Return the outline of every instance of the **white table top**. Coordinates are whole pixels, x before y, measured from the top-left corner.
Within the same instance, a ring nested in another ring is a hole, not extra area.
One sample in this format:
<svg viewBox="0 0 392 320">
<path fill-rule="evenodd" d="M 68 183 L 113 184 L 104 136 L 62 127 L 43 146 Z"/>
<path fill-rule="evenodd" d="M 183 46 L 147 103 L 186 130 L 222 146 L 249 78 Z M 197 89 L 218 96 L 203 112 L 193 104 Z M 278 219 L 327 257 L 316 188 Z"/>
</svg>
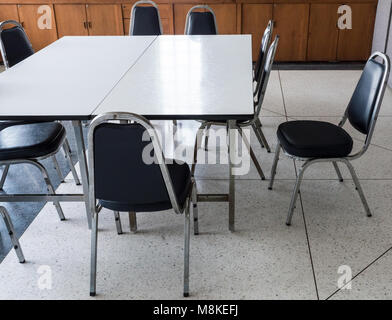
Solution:
<svg viewBox="0 0 392 320">
<path fill-rule="evenodd" d="M 64 37 L 45 48 L 4 72 L 0 74 L 0 119 L 24 118 L 28 119 L 33 117 L 42 118 L 48 117 L 52 119 L 88 119 L 93 111 L 106 95 L 137 60 L 154 40 L 156 36 L 137 37 L 121 36 L 113 36 L 100 37 L 91 36 L 87 37 Z"/>
<path fill-rule="evenodd" d="M 112 111 L 132 112 L 143 115 L 151 119 L 249 119 L 253 114 L 251 35 L 220 35 L 218 36 L 159 36 L 133 67 L 113 89 L 94 112 L 94 115 Z"/>
<path fill-rule="evenodd" d="M 251 35 L 220 35 L 218 36 L 145 36 L 131 37 L 127 36 L 85 37 L 65 37 L 59 40 L 6 71 L 0 74 L 0 119 L 20 119 L 77 120 L 89 119 L 93 115 L 109 112 L 122 111 L 137 113 L 153 119 L 250 119 L 253 113 Z"/>
</svg>

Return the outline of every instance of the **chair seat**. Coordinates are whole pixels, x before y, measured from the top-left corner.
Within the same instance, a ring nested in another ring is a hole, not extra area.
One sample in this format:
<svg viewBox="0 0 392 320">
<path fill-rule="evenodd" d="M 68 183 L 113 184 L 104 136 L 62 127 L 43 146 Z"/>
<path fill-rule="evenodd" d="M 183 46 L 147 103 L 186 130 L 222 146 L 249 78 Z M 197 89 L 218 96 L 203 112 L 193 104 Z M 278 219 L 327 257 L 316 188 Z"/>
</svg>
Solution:
<svg viewBox="0 0 392 320">
<path fill-rule="evenodd" d="M 345 157 L 351 153 L 353 146 L 353 141 L 350 135 L 342 128 L 336 125 L 327 122 L 315 121 L 289 121 L 279 125 L 277 133 L 278 139 L 283 149 L 288 153 L 295 156 L 307 158 L 324 158 Z"/>
<path fill-rule="evenodd" d="M 174 190 L 180 207 L 184 207 L 186 199 L 189 194 L 191 187 L 191 173 L 189 167 L 186 163 L 182 164 L 178 164 L 174 160 L 172 164 L 167 164 L 167 167 L 172 180 Z M 148 203 L 136 204 L 116 201 L 98 200 L 102 207 L 115 211 L 126 212 L 132 211 L 133 212 L 152 212 L 166 210 L 171 209 L 172 205 L 168 197 L 160 202 Z M 151 186 L 151 193 L 154 193 L 154 186 Z"/>
<path fill-rule="evenodd" d="M 45 156 L 57 151 L 64 139 L 66 134 L 65 128 L 60 123 L 54 122 L 47 122 L 43 123 L 37 123 L 18 125 L 13 125 L 0 131 L 0 160 L 32 159 Z"/>
<path fill-rule="evenodd" d="M 15 125 L 29 124 L 34 123 L 40 123 L 40 121 L 26 120 L 0 120 L 0 130 L 2 130 L 8 127 Z"/>
</svg>

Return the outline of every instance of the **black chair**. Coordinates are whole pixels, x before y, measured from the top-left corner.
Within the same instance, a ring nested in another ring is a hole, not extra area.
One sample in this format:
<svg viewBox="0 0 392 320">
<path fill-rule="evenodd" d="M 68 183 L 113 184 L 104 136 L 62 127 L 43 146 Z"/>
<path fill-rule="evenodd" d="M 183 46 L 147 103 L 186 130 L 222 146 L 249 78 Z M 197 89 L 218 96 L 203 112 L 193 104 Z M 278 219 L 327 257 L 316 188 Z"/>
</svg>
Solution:
<svg viewBox="0 0 392 320">
<path fill-rule="evenodd" d="M 251 127 L 254 131 L 261 145 L 268 146 L 265 138 L 261 130 L 261 126 L 259 118 L 260 112 L 267 88 L 270 74 L 279 41 L 279 36 L 277 36 L 271 45 L 266 55 L 266 59 L 263 72 L 259 73 L 262 79 L 257 80 L 262 84 L 256 98 L 257 102 L 254 102 L 254 117 L 250 120 L 237 122 L 236 126 L 250 154 L 252 160 L 255 165 L 262 180 L 266 180 L 260 165 L 252 149 L 250 144 L 245 135 L 243 135 L 242 128 L 247 127 Z M 227 126 L 227 121 L 223 120 L 219 121 L 204 121 L 199 128 L 195 144 L 194 155 L 194 159 L 191 172 L 194 176 L 197 158 L 197 153 L 201 146 L 201 139 L 205 128 L 210 128 L 212 125 L 217 126 Z"/>
<path fill-rule="evenodd" d="M 145 0 L 147 1 L 139 1 L 134 4 L 131 11 L 131 22 L 130 26 L 129 35 L 141 36 L 154 35 L 163 35 L 161 21 L 158 6 L 152 1 Z M 151 6 L 142 6 L 147 4 Z"/>
<path fill-rule="evenodd" d="M 17 21 L 11 20 L 0 22 L 0 49 L 3 61 L 6 69 L 12 67 L 35 53 L 30 42 L 22 26 Z M 0 131 L 10 126 L 33 123 L 37 123 L 36 121 L 24 120 L 0 120 Z M 65 155 L 67 159 L 73 175 L 76 184 L 80 186 L 80 182 L 70 156 L 71 151 L 67 138 L 64 143 L 68 151 Z M 52 155 L 52 161 L 62 183 L 64 179 L 55 155 Z M 0 181 L 0 189 L 3 189 L 4 184 L 9 170 L 9 166 L 6 166 L 3 171 Z M 6 25 L 13 25 L 13 27 L 6 29 Z"/>
<path fill-rule="evenodd" d="M 47 171 L 40 161 L 56 154 L 62 148 L 66 150 L 65 142 L 66 136 L 66 130 L 59 122 L 47 122 L 45 123 L 38 123 L 18 125 L 11 126 L 0 131 L 0 164 L 5 166 L 21 164 L 28 164 L 34 166 L 40 170 L 50 195 L 55 195 L 55 190 L 49 176 Z M 20 262 L 24 262 L 23 255 L 14 233 L 11 221 L 6 211 L 0 208 L 0 212 L 6 222 L 6 225 L 19 258 Z M 57 200 L 53 202 L 61 221 L 65 219 L 60 203 Z M 30 198 L 29 194 L 18 194 L 18 201 L 22 202 L 24 201 L 28 202 Z M 46 196 L 44 193 L 41 200 L 46 201 Z"/>
<path fill-rule="evenodd" d="M 98 230 L 98 216 L 101 209 L 106 208 L 115 212 L 117 231 L 121 233 L 121 224 L 119 212 L 151 212 L 167 210 L 173 208 L 176 214 L 185 213 L 184 281 L 184 296 L 189 296 L 189 252 L 190 230 L 190 203 L 193 202 L 194 232 L 198 235 L 197 200 L 197 192 L 195 182 L 186 163 L 179 164 L 174 160 L 169 161 L 164 158 L 157 134 L 149 121 L 138 115 L 127 113 L 106 113 L 95 118 L 90 125 L 88 136 L 89 176 L 89 191 L 90 209 L 92 214 L 91 263 L 90 295 L 94 296 L 96 292 L 97 238 Z M 113 120 L 120 120 L 120 123 L 113 123 Z"/>
<path fill-rule="evenodd" d="M 370 218 L 371 213 L 364 194 L 354 169 L 350 161 L 361 157 L 368 149 L 372 137 L 383 98 L 390 70 L 390 62 L 387 55 L 377 52 L 372 54 L 367 62 L 354 92 L 342 119 L 338 125 L 319 121 L 292 121 L 280 124 L 277 131 L 278 142 L 271 174 L 269 189 L 272 189 L 278 160 L 281 148 L 291 159 L 305 161 L 299 170 L 292 196 L 286 224 L 290 226 L 300 186 L 305 171 L 311 164 L 322 162 L 332 162 L 340 182 L 343 180 L 337 163 L 342 162 L 348 167 L 365 210 Z M 353 138 L 342 128 L 347 119 L 353 128 L 366 135 L 366 139 L 360 151 L 352 154 Z M 377 58 L 381 59 L 383 63 L 377 62 Z"/>
<path fill-rule="evenodd" d="M 187 14 L 186 19 L 185 32 L 184 30 L 185 35 L 217 35 L 218 33 L 215 14 L 211 8 L 207 5 L 198 5 L 193 7 L 189 10 Z M 208 10 L 202 12 L 194 10 Z"/>
</svg>

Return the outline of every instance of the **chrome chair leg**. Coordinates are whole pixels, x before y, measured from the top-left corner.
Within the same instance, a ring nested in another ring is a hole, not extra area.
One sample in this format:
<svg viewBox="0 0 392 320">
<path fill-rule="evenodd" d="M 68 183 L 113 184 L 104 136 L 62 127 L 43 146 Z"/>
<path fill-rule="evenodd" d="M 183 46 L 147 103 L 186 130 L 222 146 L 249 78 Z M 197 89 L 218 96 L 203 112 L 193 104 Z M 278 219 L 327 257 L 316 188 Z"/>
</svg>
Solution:
<svg viewBox="0 0 392 320">
<path fill-rule="evenodd" d="M 252 160 L 262 180 L 265 180 L 265 176 L 257 159 L 251 147 L 249 142 L 246 137 L 243 133 L 241 128 L 237 126 L 237 128 L 250 154 Z"/>
<path fill-rule="evenodd" d="M 194 235 L 198 235 L 199 234 L 198 219 L 198 215 L 197 196 L 197 188 L 196 183 L 197 182 L 193 181 L 192 196 L 192 203 L 193 207 L 192 212 L 193 210 L 194 231 Z"/>
<path fill-rule="evenodd" d="M 194 157 L 193 162 L 191 168 L 191 175 L 194 176 L 196 164 L 197 162 L 197 155 L 198 151 L 201 147 L 201 142 L 203 134 L 203 131 L 206 125 L 203 123 L 199 128 L 197 132 L 195 141 L 194 150 Z"/>
<path fill-rule="evenodd" d="M 185 218 L 184 225 L 184 234 L 185 238 L 184 245 L 184 289 L 183 296 L 188 298 L 189 294 L 189 261 L 190 239 L 190 210 L 189 205 L 190 207 L 190 203 L 189 199 L 188 199 L 185 210 L 185 215 L 184 213 Z"/>
<path fill-rule="evenodd" d="M 255 133 L 259 140 L 263 144 L 269 154 L 271 151 L 270 147 L 269 145 L 262 130 L 262 125 L 260 121 L 261 120 L 256 120 L 255 129 L 256 129 Z"/>
<path fill-rule="evenodd" d="M 130 212 L 128 213 L 129 215 L 129 219 L 130 231 L 135 233 L 136 231 L 137 233 L 137 221 L 136 212 Z"/>
<path fill-rule="evenodd" d="M 69 152 L 65 153 L 69 156 L 68 154 L 71 154 L 72 152 L 71 147 L 70 149 L 70 145 L 67 138 L 64 140 L 64 143 L 68 151 Z"/>
<path fill-rule="evenodd" d="M 363 205 L 366 213 L 368 217 L 371 217 L 372 215 L 366 199 L 361 186 L 358 178 L 355 171 L 353 166 L 352 165 L 348 160 L 344 160 L 344 162 L 347 166 L 350 172 L 357 190 Z"/>
<path fill-rule="evenodd" d="M 337 174 L 338 178 L 340 182 L 343 182 L 343 178 L 338 165 L 336 161 L 333 161 L 333 165 Z"/>
<path fill-rule="evenodd" d="M 300 189 L 300 187 L 303 177 L 305 171 L 309 164 L 309 162 L 305 162 L 305 163 L 300 169 L 297 177 L 295 186 L 292 194 L 291 201 L 289 209 L 287 218 L 286 223 L 287 226 L 290 226 L 296 203 Z"/>
<path fill-rule="evenodd" d="M 207 152 L 208 150 L 209 134 L 209 131 L 211 127 L 211 125 L 207 125 L 206 129 L 205 130 L 205 135 L 204 148 Z"/>
<path fill-rule="evenodd" d="M 279 143 L 278 143 L 275 151 L 275 155 L 273 165 L 271 171 L 271 175 L 269 184 L 268 189 L 271 190 L 272 190 L 275 177 L 276 174 L 277 164 L 279 160 L 280 150 L 281 152 L 281 147 Z"/>
<path fill-rule="evenodd" d="M 59 177 L 61 182 L 63 183 L 64 182 L 64 178 L 58 163 L 55 155 L 51 156 L 53 163 Z"/>
<path fill-rule="evenodd" d="M 90 278 L 90 296 L 95 296 L 96 294 L 96 284 L 97 262 L 97 251 L 98 229 L 98 213 L 92 213 L 92 220 L 91 241 L 91 257 Z"/>
<path fill-rule="evenodd" d="M 3 188 L 6 178 L 7 177 L 10 165 L 8 164 L 6 165 L 5 165 L 3 170 L 0 182 L 0 190 L 3 190 Z"/>
<path fill-rule="evenodd" d="M 119 236 L 120 235 L 123 233 L 122 228 L 120 215 L 119 211 L 112 211 L 114 212 L 114 216 L 116 225 L 117 232 Z"/>
<path fill-rule="evenodd" d="M 74 179 L 76 185 L 81 185 L 79 178 L 73 163 L 72 160 L 71 155 L 68 148 L 66 144 L 64 142 L 63 149 L 66 155 L 66 157 Z"/>
<path fill-rule="evenodd" d="M 9 235 L 15 251 L 17 256 L 20 263 L 24 263 L 25 259 L 19 242 L 17 237 L 16 237 L 13 224 L 7 211 L 6 208 L 1 206 L 0 209 L 0 213 L 3 219 Z"/>
</svg>

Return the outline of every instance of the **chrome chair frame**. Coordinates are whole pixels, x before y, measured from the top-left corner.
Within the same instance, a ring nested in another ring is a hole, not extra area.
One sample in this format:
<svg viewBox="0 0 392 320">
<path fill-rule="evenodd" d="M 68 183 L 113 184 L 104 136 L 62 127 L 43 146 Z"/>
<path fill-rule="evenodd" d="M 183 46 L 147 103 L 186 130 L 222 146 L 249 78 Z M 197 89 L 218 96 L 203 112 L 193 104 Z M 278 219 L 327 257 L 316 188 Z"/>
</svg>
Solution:
<svg viewBox="0 0 392 320">
<path fill-rule="evenodd" d="M 6 208 L 2 206 L 0 206 L 0 214 L 4 222 L 11 240 L 12 244 L 17 256 L 20 263 L 24 263 L 25 261 L 24 255 L 17 237 L 15 234 L 15 232 L 13 224 Z"/>
<path fill-rule="evenodd" d="M 192 184 L 190 192 L 183 207 L 179 205 L 168 169 L 165 162 L 165 158 L 156 132 L 152 124 L 145 118 L 139 115 L 125 112 L 110 112 L 98 116 L 91 122 L 88 134 L 88 150 L 89 172 L 89 208 L 91 213 L 92 219 L 91 248 L 91 262 L 90 285 L 90 296 L 95 296 L 96 292 L 97 247 L 98 223 L 98 215 L 102 208 L 97 202 L 95 197 L 94 156 L 94 129 L 101 124 L 111 121 L 120 121 L 120 123 L 132 122 L 140 125 L 148 130 L 153 146 L 156 159 L 159 164 L 163 179 L 166 186 L 173 209 L 176 214 L 180 214 L 185 213 L 184 231 L 185 235 L 184 246 L 184 286 L 183 293 L 184 297 L 189 297 L 189 255 L 190 233 L 190 204 L 193 203 L 194 230 L 194 234 L 198 235 L 198 219 L 197 196 L 197 188 L 195 180 L 192 177 Z"/>
<path fill-rule="evenodd" d="M 5 25 L 10 24 L 15 26 L 21 28 L 25 34 L 27 39 L 28 39 L 27 35 L 22 25 L 18 22 L 14 20 L 7 20 L 0 22 L 0 50 L 5 67 L 6 70 L 10 68 L 9 66 L 9 62 L 7 58 L 6 51 L 1 37 L 1 33 L 3 32 Z M 80 185 L 80 181 L 77 174 L 76 170 L 73 164 L 72 159 L 70 156 L 71 150 L 68 140 L 66 139 L 64 143 L 66 148 L 67 148 L 68 152 L 64 152 L 64 154 L 68 161 L 76 185 Z M 64 182 L 64 178 L 57 160 L 53 154 L 52 159 L 54 166 L 61 182 Z M 2 175 L 0 179 L 0 190 L 2 190 L 9 171 L 9 165 L 6 165 L 3 170 Z M 32 47 L 30 40 L 29 44 L 33 52 L 34 50 Z M 64 150 L 65 151 L 65 147 Z"/>
<path fill-rule="evenodd" d="M 265 95 L 268 84 L 270 74 L 274 60 L 275 55 L 279 41 L 279 36 L 277 35 L 274 41 L 271 45 L 268 51 L 267 55 L 266 62 L 268 61 L 268 65 L 265 65 L 264 69 L 266 73 L 262 87 L 260 88 L 261 92 L 259 101 L 255 102 L 254 103 L 255 112 L 253 117 L 251 120 L 239 123 L 235 123 L 234 128 L 238 130 L 250 154 L 251 158 L 255 165 L 262 180 L 265 180 L 265 176 L 257 159 L 253 151 L 249 142 L 246 137 L 242 132 L 242 128 L 250 126 L 252 127 L 260 143 L 268 146 L 266 139 L 264 135 L 261 130 L 261 124 L 259 118 L 261 108 Z M 220 126 L 224 126 L 228 127 L 228 123 L 220 122 L 206 121 L 201 124 L 198 130 L 198 136 L 196 139 L 194 153 L 194 160 L 192 166 L 192 175 L 194 175 L 197 158 L 197 152 L 201 147 L 201 135 L 204 129 L 209 126 L 215 125 Z"/>
<path fill-rule="evenodd" d="M 131 19 L 131 22 L 129 30 L 129 35 L 131 36 L 133 35 L 134 25 L 134 19 L 132 19 L 133 15 L 134 17 L 134 12 L 136 7 L 141 4 L 149 4 L 154 7 L 157 11 L 157 15 L 158 15 L 160 31 L 161 35 L 163 35 L 163 31 L 160 14 L 159 9 L 155 2 L 148 0 L 141 0 L 139 1 L 138 1 L 132 6 L 130 19 Z"/>
<path fill-rule="evenodd" d="M 300 190 L 300 186 L 306 169 L 314 163 L 327 162 L 332 162 L 340 182 L 344 181 L 337 163 L 342 162 L 347 166 L 353 179 L 355 186 L 368 217 L 371 217 L 372 215 L 365 196 L 354 168 L 350 161 L 360 158 L 367 150 L 370 144 L 374 131 L 377 119 L 387 84 L 390 71 L 390 61 L 388 56 L 380 52 L 374 52 L 368 60 L 374 59 L 378 57 L 381 58 L 385 66 L 385 70 L 383 75 L 381 87 L 377 95 L 375 108 L 374 108 L 370 123 L 370 128 L 365 140 L 364 144 L 358 152 L 341 158 L 305 158 L 292 155 L 285 151 L 278 141 L 273 164 L 271 171 L 271 178 L 268 189 L 272 190 L 275 175 L 281 149 L 289 157 L 295 160 L 304 161 L 299 171 L 293 191 L 286 221 L 286 225 L 291 225 L 292 218 L 295 206 Z M 348 117 L 348 106 L 338 126 L 343 127 Z"/>
<path fill-rule="evenodd" d="M 216 21 L 216 17 L 214 12 L 211 7 L 210 7 L 207 5 L 196 5 L 189 10 L 186 16 L 186 20 L 184 32 L 185 35 L 188 35 L 187 31 L 189 27 L 189 15 L 195 10 L 199 9 L 203 9 L 207 10 L 212 13 L 214 21 L 215 29 L 216 34 L 218 34 L 218 30 Z"/>
</svg>

